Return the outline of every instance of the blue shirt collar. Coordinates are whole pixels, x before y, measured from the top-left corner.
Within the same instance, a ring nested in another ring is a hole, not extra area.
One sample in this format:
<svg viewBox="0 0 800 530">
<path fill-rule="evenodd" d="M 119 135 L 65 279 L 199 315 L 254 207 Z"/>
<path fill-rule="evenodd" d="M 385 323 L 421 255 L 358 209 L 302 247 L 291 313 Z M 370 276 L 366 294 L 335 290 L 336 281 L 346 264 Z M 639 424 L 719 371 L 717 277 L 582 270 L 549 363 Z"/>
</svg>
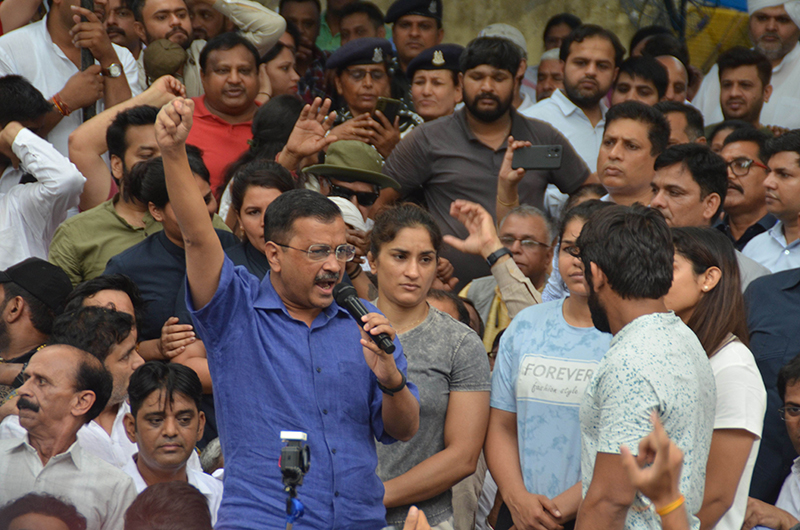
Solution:
<svg viewBox="0 0 800 530">
<path fill-rule="evenodd" d="M 285 304 L 278 294 L 271 282 L 271 271 L 268 271 L 262 281 L 259 293 L 253 305 L 254 308 L 272 311 L 281 311 L 289 317 L 293 319 L 286 308 Z M 323 324 L 336 316 L 339 312 L 349 315 L 346 310 L 342 308 L 335 302 L 323 309 L 320 314 L 325 316 L 325 320 L 320 324 Z M 319 316 L 315 320 L 315 327 L 316 327 Z"/>
</svg>

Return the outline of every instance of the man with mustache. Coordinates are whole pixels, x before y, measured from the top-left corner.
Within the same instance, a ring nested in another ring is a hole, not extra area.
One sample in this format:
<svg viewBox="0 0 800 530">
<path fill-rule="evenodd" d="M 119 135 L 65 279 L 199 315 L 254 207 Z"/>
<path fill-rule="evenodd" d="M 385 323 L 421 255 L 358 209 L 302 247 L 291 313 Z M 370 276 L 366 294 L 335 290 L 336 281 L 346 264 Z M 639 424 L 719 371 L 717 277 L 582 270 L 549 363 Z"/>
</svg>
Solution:
<svg viewBox="0 0 800 530">
<path fill-rule="evenodd" d="M 400 192 L 386 187 L 381 193 L 380 204 L 392 202 L 421 189 L 430 210 L 443 232 L 464 239 L 467 235 L 466 227 L 450 216 L 450 204 L 457 199 L 464 199 L 479 203 L 495 218 L 498 185 L 497 172 L 501 165 L 512 135 L 515 141 L 528 141 L 535 145 L 558 144 L 563 146 L 561 168 L 556 170 L 529 170 L 519 183 L 519 192 L 503 198 L 510 209 L 521 202 L 542 208 L 545 186 L 553 182 L 563 193 L 571 193 L 587 181 L 590 171 L 571 144 L 554 128 L 543 121 L 526 119 L 512 108 L 516 77 L 521 73 L 522 53 L 518 46 L 505 38 L 479 37 L 470 43 L 460 57 L 461 69 L 464 73 L 462 90 L 465 107 L 452 114 L 421 125 L 399 143 L 387 160 L 383 172 L 401 184 Z M 455 276 L 461 280 L 460 288 L 472 280 L 490 274 L 487 262 L 478 256 L 470 256 L 447 248 L 442 254 L 455 266 Z"/>
<path fill-rule="evenodd" d="M 124 526 L 124 513 L 137 494 L 132 480 L 122 471 L 84 451 L 77 439 L 77 433 L 83 425 L 93 420 L 105 407 L 113 388 L 112 377 L 97 358 L 75 347 L 63 345 L 51 345 L 35 353 L 25 370 L 25 382 L 20 389 L 18 405 L 21 425 L 27 431 L 25 437 L 0 441 L 0 505 L 33 491 L 46 493 L 59 497 L 72 504 L 87 518 L 87 529 L 122 530 Z"/>
<path fill-rule="evenodd" d="M 717 61 L 721 88 L 720 97 L 720 102 L 724 119 L 729 120 L 738 119 L 749 123 L 771 136 L 773 132 L 767 127 L 763 127 L 760 119 L 763 106 L 770 100 L 773 88 L 771 84 L 772 70 L 770 62 L 766 56 L 757 49 L 749 49 L 742 47 L 735 47 L 720 55 Z M 715 124 L 707 128 L 708 132 L 712 131 Z"/>
<path fill-rule="evenodd" d="M 204 161 L 210 174 L 212 190 L 218 200 L 222 194 L 226 167 L 238 159 L 241 154 L 249 148 L 248 142 L 252 137 L 252 121 L 258 106 L 256 100 L 259 90 L 259 54 L 255 47 L 240 34 L 231 32 L 219 35 L 207 43 L 199 58 L 204 95 L 193 98 L 195 102 L 194 126 L 187 142 L 202 149 Z"/>
<path fill-rule="evenodd" d="M 724 203 L 724 217 L 715 226 L 729 237 L 738 251 L 743 250 L 746 244 L 756 236 L 772 228 L 777 220 L 767 209 L 764 182 L 769 171 L 766 162 L 765 154 L 768 137 L 764 132 L 746 128 L 733 131 L 725 140 L 720 154 L 727 164 L 728 178 L 728 188 Z"/>
<path fill-rule="evenodd" d="M 772 93 L 762 108 L 760 121 L 767 124 L 792 129 L 800 127 L 800 114 L 794 111 L 800 104 L 800 47 L 798 47 L 800 12 L 796 2 L 780 0 L 748 0 L 750 38 L 755 49 L 763 53 L 772 65 Z M 704 78 L 703 83 L 692 103 L 703 112 L 706 123 L 717 123 L 723 120 L 723 110 L 720 104 L 720 82 L 719 67 L 715 65 Z"/>
<path fill-rule="evenodd" d="M 406 380 L 406 360 L 398 339 L 393 354 L 384 354 L 368 336 L 384 332 L 392 338 L 396 335 L 388 320 L 369 303 L 363 331 L 333 298 L 333 288 L 341 279 L 347 262 L 355 257 L 355 248 L 347 243 L 345 222 L 337 205 L 317 192 L 291 189 L 278 197 L 266 209 L 264 230 L 265 252 L 271 269 L 262 281 L 229 261 L 202 208 L 203 197 L 195 185 L 185 152 L 185 141 L 192 126 L 193 100 L 177 100 L 162 109 L 157 121 L 157 136 L 165 161 L 167 185 L 172 196 L 171 208 L 179 222 L 186 242 L 187 302 L 198 331 L 207 341 L 225 462 L 225 490 L 219 513 L 219 526 L 230 529 L 259 527 L 276 528 L 285 525 L 286 503 L 278 462 L 282 448 L 280 430 L 304 431 L 316 455 L 305 480 L 301 496 L 307 509 L 302 524 L 309 529 L 378 528 L 385 526 L 384 489 L 375 471 L 377 465 L 376 440 L 385 443 L 412 438 L 419 426 L 419 405 L 415 386 Z M 302 111 L 300 121 L 315 120 L 322 133 L 310 141 L 315 152 L 324 149 L 335 137 L 323 138 L 333 117 L 319 111 L 320 101 Z"/>
<path fill-rule="evenodd" d="M 414 109 L 411 94 L 411 80 L 406 74 L 410 61 L 424 50 L 441 43 L 444 35 L 444 30 L 442 26 L 443 8 L 442 0 L 396 0 L 388 9 L 384 20 L 388 24 L 392 24 L 392 39 L 397 52 L 396 57 L 392 62 L 392 93 L 395 98 L 402 99 L 410 109 Z"/>
<path fill-rule="evenodd" d="M 135 0 L 109 0 L 107 5 L 106 16 L 103 22 L 107 34 L 112 42 L 129 50 L 135 59 L 138 59 L 142 50 L 142 42 L 137 34 L 135 30 L 135 25 L 134 10 Z"/>
<path fill-rule="evenodd" d="M 793 131 L 771 140 L 767 144 L 766 155 L 768 162 L 769 173 L 763 183 L 766 193 L 766 210 L 778 219 L 775 225 L 766 232 L 755 237 L 744 247 L 743 254 L 759 262 L 774 273 L 800 267 L 800 131 Z"/>
<path fill-rule="evenodd" d="M 523 115 L 550 123 L 567 138 L 590 169 L 595 170 L 605 124 L 604 120 L 607 108 L 601 101 L 610 90 L 626 51 L 615 34 L 599 26 L 590 24 L 580 26 L 571 32 L 561 45 L 560 58 L 564 65 L 563 90 L 557 90 L 548 98 L 524 111 Z"/>
<path fill-rule="evenodd" d="M 205 414 L 200 410 L 203 394 L 202 385 L 196 373 L 190 368 L 176 364 L 150 361 L 139 368 L 131 375 L 129 389 L 130 412 L 124 416 L 125 427 L 129 440 L 136 445 L 139 451 L 128 458 L 123 470 L 133 479 L 138 493 L 157 483 L 180 481 L 187 482 L 198 489 L 207 499 L 213 525 L 216 521 L 218 509 L 222 498 L 223 488 L 221 481 L 187 464 L 194 453 L 196 444 L 202 437 L 205 424 Z"/>
<path fill-rule="evenodd" d="M 652 428 L 650 417 L 653 410 L 657 412 L 668 435 L 684 453 L 685 459 L 680 480 L 680 491 L 685 499 L 687 513 L 695 514 L 702 504 L 706 465 L 712 434 L 716 398 L 714 376 L 705 352 L 696 336 L 674 313 L 667 311 L 664 300 L 673 280 L 673 244 L 669 228 L 659 212 L 641 205 L 608 207 L 593 214 L 584 227 L 577 241 L 578 252 L 584 265 L 592 319 L 598 330 L 614 334 L 609 351 L 604 355 L 583 397 L 580 413 L 582 453 L 581 460 L 583 499 L 577 514 L 576 528 L 619 529 L 661 528 L 658 511 L 665 506 L 655 506 L 632 485 L 621 463 L 620 446 L 625 445 L 635 452 L 641 438 L 649 434 Z M 699 521 L 691 515 L 692 528 L 698 528 Z"/>
<path fill-rule="evenodd" d="M 203 95 L 202 75 L 200 65 L 200 56 L 207 40 L 192 38 L 193 30 L 188 7 L 184 0 L 136 0 L 134 5 L 135 31 L 140 40 L 148 46 L 158 39 L 166 39 L 186 50 L 186 60 L 175 74 L 185 84 L 187 97 L 195 97 Z M 259 57 L 267 52 L 285 32 L 285 21 L 280 15 L 256 2 L 249 0 L 223 0 L 215 3 L 210 0 L 195 0 L 195 6 L 203 3 L 214 8 L 227 17 L 236 26 L 244 29 L 240 32 L 241 36 L 257 49 Z M 137 61 L 139 69 L 138 74 L 141 87 L 147 86 L 144 64 L 144 54 L 140 54 Z"/>
</svg>

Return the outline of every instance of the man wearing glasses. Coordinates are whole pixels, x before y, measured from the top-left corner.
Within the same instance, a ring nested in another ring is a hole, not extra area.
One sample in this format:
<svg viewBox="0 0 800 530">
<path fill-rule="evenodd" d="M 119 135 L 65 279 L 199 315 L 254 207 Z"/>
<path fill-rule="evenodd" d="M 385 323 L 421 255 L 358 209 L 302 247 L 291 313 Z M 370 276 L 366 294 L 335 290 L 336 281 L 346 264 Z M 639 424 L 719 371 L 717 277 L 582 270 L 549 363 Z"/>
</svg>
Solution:
<svg viewBox="0 0 800 530">
<path fill-rule="evenodd" d="M 724 202 L 724 216 L 715 226 L 728 236 L 733 242 L 736 249 L 741 251 L 750 240 L 773 227 L 777 220 L 767 209 L 764 182 L 769 170 L 765 162 L 765 149 L 768 138 L 765 133 L 749 128 L 734 130 L 725 140 L 720 154 L 728 165 L 728 187 Z"/>
<path fill-rule="evenodd" d="M 388 157 L 403 135 L 415 126 L 424 123 L 423 119 L 403 105 L 397 110 L 396 115 L 387 117 L 382 111 L 376 111 L 378 98 L 391 98 L 391 77 L 388 64 L 393 51 L 388 40 L 380 38 L 362 38 L 348 42 L 332 54 L 327 60 L 326 67 L 334 72 L 334 80 L 341 107 L 337 115 L 336 127 L 331 131 L 341 140 L 357 140 L 372 145 L 384 158 Z"/>
<path fill-rule="evenodd" d="M 192 123 L 193 101 L 178 98 L 161 110 L 156 123 L 156 135 L 164 160 L 167 184 L 173 198 L 171 204 L 185 240 L 188 288 L 187 302 L 196 326 L 209 345 L 209 366 L 214 387 L 220 437 L 225 458 L 225 489 L 217 524 L 225 529 L 277 528 L 286 525 L 286 499 L 279 464 L 282 446 L 280 431 L 303 431 L 315 456 L 299 493 L 305 508 L 303 528 L 382 528 L 385 524 L 382 483 L 375 473 L 377 462 L 375 438 L 384 443 L 410 439 L 419 427 L 419 408 L 417 388 L 406 381 L 406 361 L 398 339 L 394 355 L 384 354 L 366 334 L 396 334 L 385 317 L 369 304 L 363 332 L 348 313 L 333 301 L 333 288 L 341 279 L 347 262 L 355 257 L 355 248 L 346 242 L 346 226 L 337 206 L 319 193 L 308 190 L 293 190 L 280 195 L 266 210 L 264 232 L 270 271 L 261 282 L 242 267 L 235 267 L 225 255 L 201 206 L 202 202 L 186 160 L 184 145 Z M 322 124 L 326 118 L 317 105 L 303 109 L 300 120 L 311 118 Z M 318 138 L 314 150 L 323 149 L 330 141 Z"/>
<path fill-rule="evenodd" d="M 498 233 L 500 246 L 495 254 L 499 256 L 506 255 L 510 256 L 522 274 L 529 279 L 534 288 L 541 292 L 547 282 L 547 269 L 553 257 L 555 231 L 551 223 L 539 209 L 529 205 L 522 205 L 512 209 L 500 224 Z M 485 325 L 485 332 L 483 338 L 487 351 L 491 350 L 495 336 L 509 325 L 514 315 L 510 315 L 497 280 L 493 274 L 473 280 L 458 294 L 472 300 Z"/>
</svg>

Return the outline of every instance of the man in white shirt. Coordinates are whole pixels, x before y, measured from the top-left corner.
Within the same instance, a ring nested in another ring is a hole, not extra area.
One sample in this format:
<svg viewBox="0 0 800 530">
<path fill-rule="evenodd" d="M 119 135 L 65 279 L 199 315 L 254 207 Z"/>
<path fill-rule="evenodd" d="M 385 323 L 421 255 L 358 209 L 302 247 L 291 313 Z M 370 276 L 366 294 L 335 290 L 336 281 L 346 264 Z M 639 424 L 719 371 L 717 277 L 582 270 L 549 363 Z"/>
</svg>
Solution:
<svg viewBox="0 0 800 530">
<path fill-rule="evenodd" d="M 43 131 L 47 131 L 47 138 L 63 156 L 68 156 L 68 135 L 82 122 L 82 112 L 75 112 L 99 101 L 98 110 L 115 105 L 139 93 L 135 60 L 128 50 L 111 42 L 97 15 L 80 7 L 76 7 L 69 0 L 50 0 L 51 8 L 45 20 L 30 24 L 0 37 L 0 75 L 17 74 L 25 77 L 47 98 L 53 98 L 53 109 L 47 116 Z M 81 47 L 89 49 L 97 63 L 80 73 Z M 80 16 L 86 17 L 88 22 L 74 22 Z"/>
<path fill-rule="evenodd" d="M 564 64 L 564 91 L 558 90 L 545 100 L 521 113 L 526 116 L 548 122 L 566 137 L 590 169 L 595 170 L 605 123 L 604 119 L 607 109 L 602 101 L 611 88 L 624 55 L 624 49 L 615 34 L 599 26 L 593 25 L 583 25 L 571 32 L 562 45 L 560 57 Z"/>
<path fill-rule="evenodd" d="M 800 132 L 790 132 L 767 142 L 767 151 L 769 172 L 764 182 L 767 211 L 778 219 L 777 223 L 766 232 L 754 237 L 744 248 L 742 253 L 765 266 L 774 273 L 789 269 L 800 267 Z"/>
<path fill-rule="evenodd" d="M 55 320 L 49 344 L 66 344 L 88 352 L 99 359 L 112 376 L 114 382 L 111 397 L 98 417 L 82 426 L 77 435 L 79 443 L 86 452 L 121 469 L 137 449 L 127 438 L 122 421 L 129 408 L 126 403 L 128 382 L 133 371 L 144 362 L 136 351 L 137 335 L 133 316 L 125 311 L 127 307 L 120 307 L 120 311 L 95 306 L 79 307 L 74 311 L 68 311 Z M 20 416 L 10 415 L 0 423 L 0 439 L 25 437 L 25 430 L 20 424 Z"/>
<path fill-rule="evenodd" d="M 202 438 L 206 417 L 199 409 L 203 394 L 202 385 L 197 375 L 191 368 L 173 363 L 163 363 L 152 361 L 143 365 L 135 371 L 130 380 L 129 390 L 131 411 L 125 418 L 125 425 L 129 439 L 138 445 L 138 453 L 128 460 L 123 470 L 132 478 L 139 493 L 153 484 L 176 481 L 184 481 L 196 487 L 207 499 L 212 518 L 212 525 L 215 521 L 223 492 L 222 482 L 202 471 L 189 468 L 186 463 L 194 452 L 197 441 Z"/>
<path fill-rule="evenodd" d="M 27 432 L 27 437 L 0 441 L 0 505 L 33 491 L 51 494 L 72 503 L 87 520 L 89 530 L 122 530 L 124 513 L 137 494 L 132 480 L 121 471 L 83 451 L 75 436 L 81 426 L 95 418 L 104 408 L 112 390 L 112 377 L 98 359 L 86 352 L 70 346 L 59 345 L 45 347 L 33 356 L 25 371 L 26 381 L 19 390 L 20 422 Z"/>
<path fill-rule="evenodd" d="M 798 26 L 800 19 L 800 6 L 797 1 L 769 0 L 748 0 L 750 38 L 755 48 L 765 54 L 772 64 L 772 94 L 764 104 L 761 113 L 761 123 L 793 129 L 800 127 L 800 114 L 794 111 L 800 103 L 800 47 L 797 46 L 800 33 Z M 720 102 L 720 83 L 718 66 L 714 65 L 704 78 L 703 83 L 692 103 L 703 112 L 706 123 L 716 123 L 724 120 Z"/>
<path fill-rule="evenodd" d="M 11 75 L 0 78 L 0 173 L 0 242 L 0 269 L 4 269 L 29 257 L 47 258 L 49 244 L 58 225 L 65 219 L 70 208 L 77 206 L 85 179 L 73 164 L 50 144 L 35 133 L 44 126 L 52 107 L 27 80 L 19 76 Z M 20 180 L 29 182 L 20 186 Z"/>
<path fill-rule="evenodd" d="M 203 95 L 204 91 L 201 81 L 200 62 L 200 54 L 207 41 L 203 39 L 192 39 L 193 32 L 189 9 L 183 0 L 138 0 L 134 5 L 135 29 L 138 36 L 147 46 L 158 39 L 167 39 L 186 49 L 186 61 L 177 73 L 185 85 L 187 97 L 197 97 Z M 256 2 L 249 0 L 198 0 L 194 5 L 202 3 L 210 5 L 241 29 L 241 35 L 255 46 L 262 57 L 279 39 L 285 31 L 285 21 L 281 16 Z M 139 84 L 144 88 L 147 84 L 144 66 L 144 54 L 139 54 L 137 74 Z"/>
</svg>

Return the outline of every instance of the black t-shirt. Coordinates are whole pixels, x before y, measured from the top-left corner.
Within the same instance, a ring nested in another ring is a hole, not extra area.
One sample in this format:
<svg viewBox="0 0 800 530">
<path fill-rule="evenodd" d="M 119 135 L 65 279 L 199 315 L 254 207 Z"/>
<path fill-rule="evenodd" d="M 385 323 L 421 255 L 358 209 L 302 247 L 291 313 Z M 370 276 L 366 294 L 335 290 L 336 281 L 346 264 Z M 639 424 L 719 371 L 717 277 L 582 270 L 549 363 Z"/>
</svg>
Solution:
<svg viewBox="0 0 800 530">
<path fill-rule="evenodd" d="M 185 308 L 185 299 L 179 296 L 184 290 L 186 271 L 185 251 L 170 241 L 164 232 L 160 231 L 109 260 L 104 274 L 125 274 L 138 286 L 147 305 L 140 327 L 142 332 L 138 340 L 145 341 L 160 338 L 163 325 L 171 316 L 178 316 L 185 323 L 191 324 L 191 320 L 186 320 L 188 313 Z M 236 245 L 239 241 L 232 233 L 217 229 L 216 232 L 224 249 Z"/>
</svg>

